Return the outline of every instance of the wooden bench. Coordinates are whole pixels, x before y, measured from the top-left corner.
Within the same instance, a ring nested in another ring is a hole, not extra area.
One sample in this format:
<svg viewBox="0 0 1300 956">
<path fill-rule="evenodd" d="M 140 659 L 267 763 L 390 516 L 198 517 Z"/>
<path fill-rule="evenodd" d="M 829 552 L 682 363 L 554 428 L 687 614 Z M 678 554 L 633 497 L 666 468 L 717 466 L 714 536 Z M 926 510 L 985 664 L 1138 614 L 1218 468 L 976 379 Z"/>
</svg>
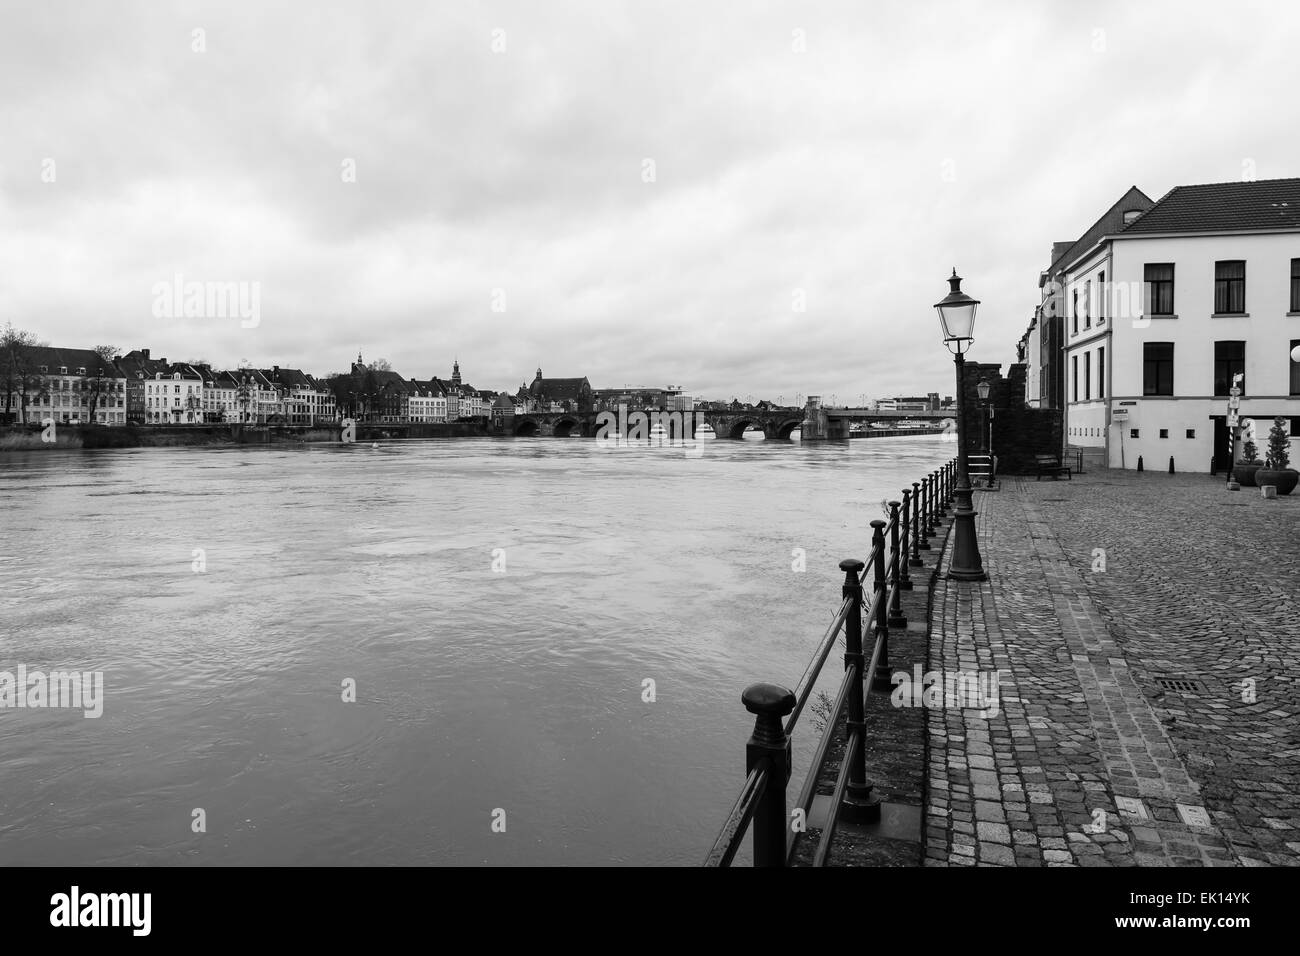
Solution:
<svg viewBox="0 0 1300 956">
<path fill-rule="evenodd" d="M 1072 476 L 1071 469 L 1063 464 L 1058 456 L 1040 454 L 1035 456 L 1037 468 L 1037 476 L 1036 480 L 1040 480 L 1044 474 L 1051 474 L 1055 479 L 1064 474 L 1069 480 Z"/>
</svg>

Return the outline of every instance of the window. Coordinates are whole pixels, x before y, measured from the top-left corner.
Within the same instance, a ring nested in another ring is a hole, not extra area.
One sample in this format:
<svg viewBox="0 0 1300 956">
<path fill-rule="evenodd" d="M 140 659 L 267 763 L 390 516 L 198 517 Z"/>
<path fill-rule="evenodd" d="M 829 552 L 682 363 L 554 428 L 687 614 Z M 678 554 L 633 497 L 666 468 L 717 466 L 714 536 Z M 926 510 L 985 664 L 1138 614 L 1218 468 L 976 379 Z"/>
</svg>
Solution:
<svg viewBox="0 0 1300 956">
<path fill-rule="evenodd" d="M 1244 294 L 1245 290 L 1245 261 L 1241 260 L 1216 261 L 1215 270 L 1215 287 L 1214 310 L 1215 314 L 1245 314 Z"/>
<path fill-rule="evenodd" d="M 1143 395 L 1173 395 L 1174 344 L 1167 342 L 1149 342 L 1144 344 Z"/>
<path fill-rule="evenodd" d="M 1291 263 L 1290 306 L 1290 312 L 1300 312 L 1300 258 L 1292 258 Z"/>
<path fill-rule="evenodd" d="M 1245 395 L 1244 367 L 1245 341 L 1217 341 L 1215 345 L 1214 388 L 1214 396 L 1228 396 L 1233 383 L 1234 375 L 1243 374 L 1241 389 Z"/>
<path fill-rule="evenodd" d="M 1105 271 L 1099 272 L 1099 292 L 1098 315 L 1098 324 L 1104 324 L 1105 320 L 1105 308 L 1107 296 L 1105 281 Z"/>
<path fill-rule="evenodd" d="M 1130 429 L 1130 438 L 1135 439 L 1139 438 L 1139 429 L 1135 428 Z"/>
<path fill-rule="evenodd" d="M 1174 266 L 1171 262 L 1163 264 L 1145 264 L 1144 269 L 1144 277 L 1146 288 L 1146 302 L 1145 315 L 1174 315 Z"/>
<path fill-rule="evenodd" d="M 1105 347 L 1099 347 L 1098 352 L 1098 371 L 1097 376 L 1098 394 L 1098 398 L 1105 398 Z"/>
<path fill-rule="evenodd" d="M 1195 439 L 1195 429 L 1186 429 L 1186 439 Z"/>
<path fill-rule="evenodd" d="M 1290 360 L 1290 395 L 1300 395 L 1300 364 L 1293 360 Z M 1291 349 L 1293 350 L 1300 345 L 1300 340 L 1291 340 Z"/>
<path fill-rule="evenodd" d="M 1073 334 L 1077 334 L 1079 330 L 1078 325 L 1078 302 L 1079 296 L 1077 288 L 1072 294 L 1073 298 L 1072 315 L 1072 330 Z"/>
<path fill-rule="evenodd" d="M 1072 356 L 1072 372 L 1071 376 L 1072 382 L 1072 400 L 1078 402 L 1078 356 Z"/>
<path fill-rule="evenodd" d="M 1169 437 L 1169 433 L 1168 429 L 1159 429 L 1159 438 L 1163 439 L 1167 439 Z"/>
<path fill-rule="evenodd" d="M 1084 293 L 1085 328 L 1091 328 L 1091 294 L 1092 282 L 1085 283 Z"/>
<path fill-rule="evenodd" d="M 1084 373 L 1084 401 L 1091 400 L 1091 357 L 1090 353 L 1084 353 L 1083 359 Z"/>
</svg>

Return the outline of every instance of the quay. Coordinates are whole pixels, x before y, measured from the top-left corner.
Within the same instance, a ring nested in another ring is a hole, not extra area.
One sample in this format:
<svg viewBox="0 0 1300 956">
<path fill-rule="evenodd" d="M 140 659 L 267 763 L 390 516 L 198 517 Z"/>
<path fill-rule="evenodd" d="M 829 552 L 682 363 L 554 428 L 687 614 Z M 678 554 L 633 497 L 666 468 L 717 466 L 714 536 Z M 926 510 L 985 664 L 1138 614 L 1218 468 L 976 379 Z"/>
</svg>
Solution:
<svg viewBox="0 0 1300 956">
<path fill-rule="evenodd" d="M 906 626 L 889 629 L 887 674 L 865 671 L 864 778 L 882 811 L 859 820 L 833 806 L 846 800 L 845 741 L 859 724 L 842 717 L 830 725 L 827 763 L 817 774 L 805 833 L 786 832 L 785 857 L 754 855 L 760 865 L 1025 866 L 1298 866 L 1300 857 L 1300 645 L 1294 602 L 1300 575 L 1293 551 L 1300 529 L 1300 497 L 1266 498 L 1207 476 L 1103 469 L 1057 481 L 1003 475 L 998 491 L 976 491 L 974 504 L 987 581 L 949 580 L 948 517 L 937 516 L 928 551 L 919 550 L 896 617 Z M 908 688 L 918 674 L 938 676 L 928 697 Z M 746 765 L 737 739 L 737 779 Z M 825 826 L 831 827 L 829 846 L 820 848 Z M 876 618 L 863 610 L 868 635 Z"/>
</svg>

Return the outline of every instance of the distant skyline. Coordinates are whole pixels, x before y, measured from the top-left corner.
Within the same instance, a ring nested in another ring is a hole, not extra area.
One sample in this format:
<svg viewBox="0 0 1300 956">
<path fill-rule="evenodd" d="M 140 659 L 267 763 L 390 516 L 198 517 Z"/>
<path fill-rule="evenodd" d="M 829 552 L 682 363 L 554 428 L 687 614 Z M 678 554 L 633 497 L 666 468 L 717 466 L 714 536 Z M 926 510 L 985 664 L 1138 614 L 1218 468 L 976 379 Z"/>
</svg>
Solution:
<svg viewBox="0 0 1300 956">
<path fill-rule="evenodd" d="M 588 377 L 594 387 L 675 384 L 705 398 L 953 393 L 952 370 L 933 309 L 954 265 L 981 306 L 971 361 L 1009 363 L 1038 301 L 1037 280 L 1054 241 L 1076 239 L 1132 184 L 1157 200 L 1177 184 L 1300 175 L 1300 137 L 1284 110 L 1300 80 L 1291 44 L 1300 13 L 1280 4 L 1235 3 L 1225 32 L 1222 6 L 1205 3 L 1099 3 L 1080 8 L 1012 3 L 493 3 L 438 5 L 398 2 L 335 11 L 297 5 L 4 3 L 0 58 L 0 317 L 60 347 L 148 348 L 171 359 L 346 372 L 359 350 L 410 377 L 449 377 L 453 358 L 475 387 L 512 390 L 535 374 Z M 258 284 L 260 320 L 157 316 L 154 288 L 178 275 L 201 282 Z"/>
</svg>

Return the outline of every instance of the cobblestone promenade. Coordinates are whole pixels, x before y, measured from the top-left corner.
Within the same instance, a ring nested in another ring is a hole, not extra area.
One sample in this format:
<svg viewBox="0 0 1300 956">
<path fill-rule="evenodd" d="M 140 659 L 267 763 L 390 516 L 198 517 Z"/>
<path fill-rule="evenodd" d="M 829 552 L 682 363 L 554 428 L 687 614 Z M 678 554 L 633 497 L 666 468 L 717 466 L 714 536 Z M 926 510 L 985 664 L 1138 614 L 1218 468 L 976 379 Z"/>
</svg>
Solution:
<svg viewBox="0 0 1300 956">
<path fill-rule="evenodd" d="M 1100 471 L 1063 481 L 1006 478 L 1001 491 L 976 493 L 980 542 L 989 583 L 940 582 L 935 592 L 928 667 L 935 672 L 1000 672 L 996 694 L 956 693 L 927 710 L 926 864 L 934 865 L 1110 866 L 1299 865 L 1300 853 L 1300 496 L 1264 501 L 1256 488 L 1229 493 L 1221 480 L 1204 476 Z"/>
</svg>

